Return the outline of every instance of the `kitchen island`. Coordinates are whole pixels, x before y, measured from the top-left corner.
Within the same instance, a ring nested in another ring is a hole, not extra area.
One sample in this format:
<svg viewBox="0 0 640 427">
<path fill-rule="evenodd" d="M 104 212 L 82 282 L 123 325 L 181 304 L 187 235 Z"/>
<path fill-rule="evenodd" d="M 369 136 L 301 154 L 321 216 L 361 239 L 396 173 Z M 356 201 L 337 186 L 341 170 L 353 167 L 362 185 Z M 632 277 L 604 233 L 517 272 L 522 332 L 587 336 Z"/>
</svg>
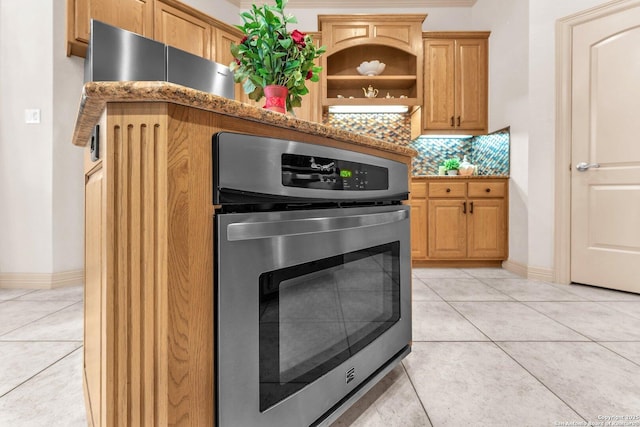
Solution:
<svg viewBox="0 0 640 427">
<path fill-rule="evenodd" d="M 215 418 L 214 373 L 214 227 L 212 137 L 215 132 L 226 131 L 293 140 L 369 154 L 406 163 L 409 169 L 414 150 L 337 129 L 279 114 L 167 82 L 91 82 L 84 86 L 73 139 L 74 144 L 85 148 L 85 238 L 84 365 L 83 374 L 88 422 L 95 426 L 136 425 L 173 425 L 212 426 Z M 96 124 L 99 130 L 92 136 Z"/>
</svg>

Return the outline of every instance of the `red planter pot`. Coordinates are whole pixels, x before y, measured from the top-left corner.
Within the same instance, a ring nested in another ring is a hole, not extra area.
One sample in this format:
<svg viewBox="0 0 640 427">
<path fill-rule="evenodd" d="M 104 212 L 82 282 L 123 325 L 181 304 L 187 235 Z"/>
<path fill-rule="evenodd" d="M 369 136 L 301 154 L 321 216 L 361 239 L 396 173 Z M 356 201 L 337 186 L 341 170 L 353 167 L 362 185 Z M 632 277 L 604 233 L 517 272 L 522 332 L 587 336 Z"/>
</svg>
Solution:
<svg viewBox="0 0 640 427">
<path fill-rule="evenodd" d="M 269 85 L 264 87 L 264 93 L 266 98 L 266 102 L 263 108 L 274 111 L 282 113 L 286 113 L 286 99 L 288 92 L 287 87 L 278 85 Z"/>
</svg>

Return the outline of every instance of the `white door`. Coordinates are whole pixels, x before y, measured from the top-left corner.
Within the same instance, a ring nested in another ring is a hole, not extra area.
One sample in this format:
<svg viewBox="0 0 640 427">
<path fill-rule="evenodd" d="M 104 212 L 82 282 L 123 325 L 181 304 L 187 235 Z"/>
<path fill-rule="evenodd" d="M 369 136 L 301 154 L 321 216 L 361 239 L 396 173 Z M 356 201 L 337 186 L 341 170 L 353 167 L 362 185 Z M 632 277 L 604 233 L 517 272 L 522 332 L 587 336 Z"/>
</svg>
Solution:
<svg viewBox="0 0 640 427">
<path fill-rule="evenodd" d="M 572 159 L 571 182 L 571 281 L 575 282 L 640 293 L 640 4 L 621 12 L 617 12 L 574 27 L 572 66 Z M 582 162 L 589 168 L 581 171 L 576 165 Z"/>
</svg>

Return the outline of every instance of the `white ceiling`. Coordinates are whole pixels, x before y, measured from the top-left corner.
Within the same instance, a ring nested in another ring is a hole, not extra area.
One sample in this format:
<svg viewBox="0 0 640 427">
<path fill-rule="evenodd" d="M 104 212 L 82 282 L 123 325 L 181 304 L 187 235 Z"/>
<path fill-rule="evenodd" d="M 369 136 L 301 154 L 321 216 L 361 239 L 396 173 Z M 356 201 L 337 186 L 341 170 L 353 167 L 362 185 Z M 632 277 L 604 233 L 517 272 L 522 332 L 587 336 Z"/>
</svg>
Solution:
<svg viewBox="0 0 640 427">
<path fill-rule="evenodd" d="M 307 8 L 343 8 L 348 9 L 361 8 L 365 9 L 384 8 L 410 8 L 415 7 L 419 8 L 436 7 L 469 7 L 474 5 L 477 0 L 380 0 L 288 0 L 287 7 L 300 9 Z M 252 4 L 261 4 L 268 1 L 263 0 L 228 0 L 232 3 L 237 5 L 243 9 L 249 9 Z M 274 3 L 272 0 L 267 2 Z"/>
</svg>

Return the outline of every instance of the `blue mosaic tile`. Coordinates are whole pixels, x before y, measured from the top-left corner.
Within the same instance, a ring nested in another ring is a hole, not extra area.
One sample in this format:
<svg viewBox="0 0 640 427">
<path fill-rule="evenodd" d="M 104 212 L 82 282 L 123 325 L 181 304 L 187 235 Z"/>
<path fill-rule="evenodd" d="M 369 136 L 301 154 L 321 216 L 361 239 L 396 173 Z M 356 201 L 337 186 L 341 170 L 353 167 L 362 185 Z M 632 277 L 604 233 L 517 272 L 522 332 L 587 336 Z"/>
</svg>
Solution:
<svg viewBox="0 0 640 427">
<path fill-rule="evenodd" d="M 471 145 L 470 162 L 474 164 L 478 165 L 478 175 L 509 175 L 510 147 L 510 136 L 508 128 L 490 134 L 474 137 Z"/>
<path fill-rule="evenodd" d="M 469 162 L 478 166 L 478 175 L 509 175 L 509 132 L 508 128 L 486 135 L 477 136 L 464 139 L 440 138 L 427 138 L 423 136 L 416 138 L 410 145 L 419 153 L 413 160 L 412 171 L 414 175 L 438 175 L 438 165 L 444 160 L 456 157 L 461 160 L 466 156 Z"/>
<path fill-rule="evenodd" d="M 354 114 L 332 113 L 324 113 L 322 122 L 326 125 L 339 128 L 385 141 L 414 148 L 419 153 L 413 160 L 412 171 L 413 175 L 438 175 L 438 165 L 446 159 L 457 157 L 462 161 L 463 157 L 467 156 L 468 161 L 478 166 L 478 175 L 509 175 L 509 147 L 510 143 L 509 128 L 502 129 L 491 134 L 472 137 L 464 139 L 444 138 L 427 138 L 423 136 L 411 141 L 411 124 L 410 115 L 394 113 L 360 113 Z"/>
</svg>

